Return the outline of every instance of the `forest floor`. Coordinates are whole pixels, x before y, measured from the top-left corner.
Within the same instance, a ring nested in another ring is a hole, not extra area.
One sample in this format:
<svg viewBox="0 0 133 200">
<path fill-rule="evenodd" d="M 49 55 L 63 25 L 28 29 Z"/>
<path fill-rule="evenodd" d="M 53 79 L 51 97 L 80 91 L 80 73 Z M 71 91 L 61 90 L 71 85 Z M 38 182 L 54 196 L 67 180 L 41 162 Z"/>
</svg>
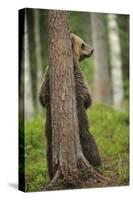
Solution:
<svg viewBox="0 0 133 200">
<path fill-rule="evenodd" d="M 129 113 L 126 111 L 116 111 L 112 108 L 108 106 L 102 105 L 95 105 L 87 112 L 90 125 L 90 131 L 94 136 L 96 140 L 100 153 L 102 160 L 102 166 L 97 170 L 105 176 L 110 178 L 112 180 L 107 184 L 97 184 L 90 186 L 93 187 L 120 186 L 129 185 Z M 36 117 L 31 121 L 25 124 L 25 191 L 41 191 L 48 182 L 47 168 L 46 155 L 46 145 L 44 129 L 45 122 L 44 115 Z"/>
</svg>

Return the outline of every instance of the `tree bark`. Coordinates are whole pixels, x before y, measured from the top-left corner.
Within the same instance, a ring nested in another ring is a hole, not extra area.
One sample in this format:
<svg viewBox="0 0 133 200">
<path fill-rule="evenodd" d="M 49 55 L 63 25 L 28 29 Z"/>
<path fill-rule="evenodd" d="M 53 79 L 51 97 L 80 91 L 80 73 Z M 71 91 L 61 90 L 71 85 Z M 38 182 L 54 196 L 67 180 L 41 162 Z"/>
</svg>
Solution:
<svg viewBox="0 0 133 200">
<path fill-rule="evenodd" d="M 102 14 L 91 13 L 91 18 L 92 32 L 92 36 L 94 51 L 94 89 L 93 98 L 95 102 L 97 102 L 109 104 L 111 103 L 111 90 L 110 86 L 109 67 L 107 57 L 107 53 L 105 33 L 105 28 L 103 23 L 104 19 Z"/>
<path fill-rule="evenodd" d="M 83 174 L 87 174 L 86 175 L 88 181 L 90 177 L 96 180 L 100 180 L 102 181 L 106 179 L 94 170 L 86 159 L 82 151 L 79 135 L 79 130 L 78 115 L 76 105 L 75 85 L 74 74 L 74 70 L 72 48 L 69 29 L 68 26 L 67 15 L 67 11 L 58 11 L 50 10 L 48 14 L 49 48 L 49 64 L 50 70 L 49 75 L 50 85 L 50 99 L 51 117 L 52 139 L 52 163 L 53 173 L 54 177 L 45 189 L 51 189 L 74 188 L 79 188 L 84 178 Z"/>
<path fill-rule="evenodd" d="M 122 105 L 124 96 L 123 87 L 123 82 L 122 67 L 121 56 L 121 52 L 119 36 L 118 24 L 117 23 L 117 18 L 115 14 L 109 14 L 108 17 L 108 32 L 110 48 L 110 59 L 111 69 L 112 85 L 113 99 L 113 103 L 114 107 L 120 109 Z"/>
<path fill-rule="evenodd" d="M 49 55 L 50 77 L 50 95 L 51 105 L 52 127 L 52 153 L 53 157 L 52 164 L 53 162 L 54 175 L 56 172 L 56 170 L 61 170 L 60 171 L 64 177 L 71 175 L 76 174 L 75 171 L 77 171 L 76 159 L 76 155 L 78 152 L 78 148 L 81 149 L 80 144 L 78 145 L 75 144 L 76 140 L 79 140 L 79 131 L 77 113 L 76 107 L 75 88 L 75 83 L 74 78 L 72 50 L 71 45 L 70 36 L 68 28 L 67 17 L 67 13 L 62 11 L 49 11 Z"/>
</svg>

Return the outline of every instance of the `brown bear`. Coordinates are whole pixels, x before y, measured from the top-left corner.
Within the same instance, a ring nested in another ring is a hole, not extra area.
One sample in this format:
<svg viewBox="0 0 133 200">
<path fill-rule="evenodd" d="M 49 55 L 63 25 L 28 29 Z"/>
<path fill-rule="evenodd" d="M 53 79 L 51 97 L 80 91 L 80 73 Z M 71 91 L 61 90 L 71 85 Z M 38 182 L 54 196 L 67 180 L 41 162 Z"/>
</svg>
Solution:
<svg viewBox="0 0 133 200">
<path fill-rule="evenodd" d="M 101 161 L 97 147 L 96 143 L 92 135 L 90 134 L 89 129 L 88 118 L 86 114 L 86 110 L 91 104 L 91 96 L 86 83 L 83 75 L 80 68 L 79 63 L 81 61 L 88 57 L 90 57 L 93 53 L 93 49 L 79 37 L 75 34 L 71 33 L 72 46 L 74 62 L 74 74 L 76 86 L 76 97 L 77 103 L 78 119 L 79 123 L 80 139 L 83 152 L 86 158 L 90 163 L 93 167 L 101 165 Z M 43 107 L 46 107 L 46 129 L 47 149 L 48 172 L 51 180 L 53 178 L 52 167 L 52 139 L 51 120 L 50 103 L 49 82 L 49 69 L 48 66 L 43 77 L 41 85 L 39 94 L 39 98 L 40 102 Z"/>
</svg>

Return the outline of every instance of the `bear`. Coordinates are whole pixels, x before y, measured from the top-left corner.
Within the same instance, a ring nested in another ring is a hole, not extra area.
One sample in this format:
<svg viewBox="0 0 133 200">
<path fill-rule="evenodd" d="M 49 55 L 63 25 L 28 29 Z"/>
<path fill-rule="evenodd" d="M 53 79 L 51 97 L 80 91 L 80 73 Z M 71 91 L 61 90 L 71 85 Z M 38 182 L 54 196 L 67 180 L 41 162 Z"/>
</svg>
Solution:
<svg viewBox="0 0 133 200">
<path fill-rule="evenodd" d="M 92 102 L 90 93 L 88 89 L 88 86 L 82 73 L 79 63 L 86 58 L 90 57 L 93 53 L 94 50 L 85 42 L 78 36 L 76 34 L 72 33 L 71 32 L 72 50 L 73 54 L 74 72 L 75 83 L 76 95 L 77 110 L 78 114 L 79 128 L 79 133 L 81 144 L 82 149 L 84 154 L 86 158 L 93 167 L 97 167 L 101 165 L 101 160 L 97 146 L 94 138 L 90 132 L 89 129 L 88 116 L 87 118 L 86 110 L 90 107 Z M 45 128 L 47 144 L 47 158 L 48 172 L 50 180 L 52 179 L 54 175 L 52 171 L 52 136 L 51 119 L 50 102 L 49 81 L 49 67 L 47 67 L 43 76 L 40 88 L 39 96 L 39 100 L 42 106 L 47 108 L 46 109 L 46 123 Z"/>
</svg>

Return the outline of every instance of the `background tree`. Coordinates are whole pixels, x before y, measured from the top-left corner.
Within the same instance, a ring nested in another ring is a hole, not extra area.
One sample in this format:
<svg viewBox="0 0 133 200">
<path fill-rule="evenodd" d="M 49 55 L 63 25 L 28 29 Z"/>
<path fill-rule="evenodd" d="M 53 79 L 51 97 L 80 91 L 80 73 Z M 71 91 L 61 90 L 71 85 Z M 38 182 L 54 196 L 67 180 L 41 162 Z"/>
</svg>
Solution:
<svg viewBox="0 0 133 200">
<path fill-rule="evenodd" d="M 34 30 L 35 44 L 35 48 L 36 64 L 36 91 L 37 89 L 36 94 L 36 108 L 38 111 L 41 110 L 41 107 L 38 100 L 38 95 L 40 86 L 40 82 L 42 75 L 42 64 L 43 66 L 42 62 L 41 49 L 41 45 L 40 30 L 40 11 L 37 9 L 33 11 L 34 21 Z"/>
<path fill-rule="evenodd" d="M 33 101 L 34 111 L 36 110 L 38 102 L 37 99 L 37 72 L 38 66 L 37 68 L 36 52 L 35 33 L 34 35 L 35 31 L 34 30 L 35 21 L 34 23 L 34 10 L 32 9 L 26 9 L 27 15 L 27 23 L 29 43 L 29 53 L 30 67 L 30 71 L 32 79 L 32 87 Z"/>
<path fill-rule="evenodd" d="M 25 11 L 21 12 L 23 13 L 19 13 L 19 21 L 21 22 L 21 26 L 19 22 L 19 120 L 24 120 L 24 42 L 25 20 Z"/>
<path fill-rule="evenodd" d="M 109 14 L 108 17 L 108 31 L 110 52 L 110 56 L 111 72 L 112 84 L 113 100 L 113 104 L 115 108 L 121 108 L 123 101 L 124 96 L 123 85 L 122 65 L 121 54 L 121 49 L 120 44 L 119 33 L 117 21 L 117 18 L 115 14 Z"/>
<path fill-rule="evenodd" d="M 54 176 L 52 180 L 46 189 L 65 188 L 71 188 L 80 187 L 81 179 L 83 182 L 83 173 L 86 173 L 87 181 L 89 181 L 89 176 L 96 180 L 104 180 L 104 178 L 94 170 L 86 159 L 82 151 L 79 135 L 79 129 L 76 104 L 75 87 L 73 57 L 69 28 L 68 29 L 67 12 L 65 11 L 49 11 L 49 18 L 48 22 L 49 28 L 49 62 L 50 70 L 49 74 L 50 78 L 50 100 L 52 124 L 52 156 L 53 172 Z"/>
<path fill-rule="evenodd" d="M 93 97 L 94 101 L 103 103 L 110 104 L 111 102 L 111 96 L 110 81 L 109 72 L 108 57 L 106 44 L 105 31 L 104 22 L 104 18 L 102 14 L 91 13 L 91 18 L 92 32 L 92 36 L 94 51 L 94 84 Z"/>
<path fill-rule="evenodd" d="M 24 41 L 24 77 L 25 75 L 24 80 L 24 88 L 25 93 L 24 98 L 25 114 L 25 120 L 28 120 L 32 118 L 33 116 L 33 102 L 31 81 L 30 65 L 29 46 L 28 30 L 27 27 L 27 14 L 25 17 L 25 24 Z"/>
</svg>

